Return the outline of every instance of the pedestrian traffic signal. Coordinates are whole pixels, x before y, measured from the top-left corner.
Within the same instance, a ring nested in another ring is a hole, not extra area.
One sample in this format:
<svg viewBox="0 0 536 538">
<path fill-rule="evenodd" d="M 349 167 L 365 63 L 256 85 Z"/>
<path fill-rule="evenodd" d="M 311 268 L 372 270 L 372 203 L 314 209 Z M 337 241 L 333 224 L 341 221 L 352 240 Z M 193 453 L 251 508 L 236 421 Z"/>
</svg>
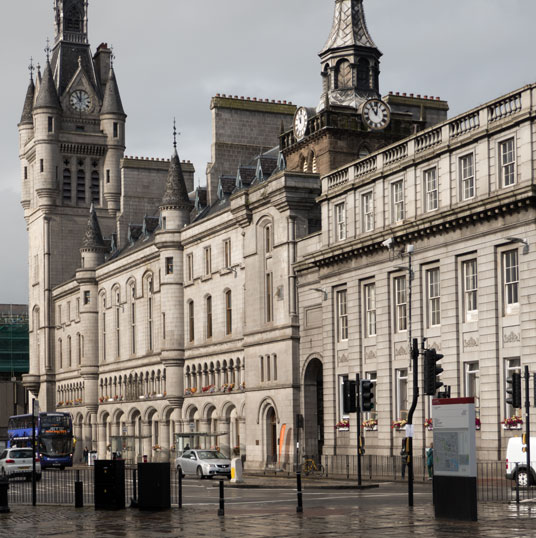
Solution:
<svg viewBox="0 0 536 538">
<path fill-rule="evenodd" d="M 506 393 L 510 395 L 506 400 L 507 403 L 511 405 L 515 409 L 520 409 L 522 404 L 521 403 L 521 374 L 517 372 L 512 374 L 512 376 L 506 380 L 507 384 Z"/>
<path fill-rule="evenodd" d="M 360 382 L 360 393 L 361 409 L 364 413 L 370 411 L 374 409 L 374 394 L 372 391 L 374 387 L 372 381 L 368 379 L 362 379 Z"/>
<path fill-rule="evenodd" d="M 357 381 L 345 380 L 343 384 L 343 411 L 345 415 L 351 413 L 355 413 L 357 410 L 357 392 L 356 394 Z"/>
<path fill-rule="evenodd" d="M 425 350 L 424 355 L 424 392 L 426 395 L 435 396 L 437 389 L 444 385 L 437 377 L 443 372 L 443 368 L 436 364 L 440 360 L 443 358 L 443 354 L 438 354 L 434 348 Z"/>
</svg>

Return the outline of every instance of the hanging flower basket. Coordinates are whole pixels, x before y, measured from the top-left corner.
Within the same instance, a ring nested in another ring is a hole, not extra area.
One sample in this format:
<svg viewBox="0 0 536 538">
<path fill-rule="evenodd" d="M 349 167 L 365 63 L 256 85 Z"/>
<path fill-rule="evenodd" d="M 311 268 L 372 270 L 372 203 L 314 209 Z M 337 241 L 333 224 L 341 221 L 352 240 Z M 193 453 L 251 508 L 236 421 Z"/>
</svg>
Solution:
<svg viewBox="0 0 536 538">
<path fill-rule="evenodd" d="M 480 430 L 481 428 L 481 422 L 479 417 L 476 417 L 475 420 L 475 428 L 476 430 Z"/>
<path fill-rule="evenodd" d="M 335 425 L 335 427 L 336 429 L 341 432 L 342 431 L 349 431 L 350 429 L 350 424 L 349 420 L 345 419 L 344 419 L 340 421 Z"/>
<path fill-rule="evenodd" d="M 370 419 L 362 422 L 362 427 L 363 427 L 365 431 L 377 431 L 378 425 L 378 421 L 375 419 Z"/>
<path fill-rule="evenodd" d="M 424 422 L 424 427 L 429 431 L 433 431 L 433 419 L 431 418 L 427 418 Z"/>
<path fill-rule="evenodd" d="M 397 431 L 400 431 L 404 429 L 407 423 L 407 420 L 403 419 L 399 419 L 394 421 L 393 421 L 391 425 L 391 429 L 393 429 Z"/>
<path fill-rule="evenodd" d="M 520 430 L 522 426 L 523 422 L 522 418 L 518 416 L 513 416 L 502 421 L 503 429 L 508 430 Z"/>
</svg>

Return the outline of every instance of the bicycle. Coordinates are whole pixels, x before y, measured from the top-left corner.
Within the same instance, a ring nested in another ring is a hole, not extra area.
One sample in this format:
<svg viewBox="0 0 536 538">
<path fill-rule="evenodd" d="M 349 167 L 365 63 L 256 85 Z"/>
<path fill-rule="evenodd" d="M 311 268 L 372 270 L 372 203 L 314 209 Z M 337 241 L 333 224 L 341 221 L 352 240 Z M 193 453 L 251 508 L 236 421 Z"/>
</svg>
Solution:
<svg viewBox="0 0 536 538">
<path fill-rule="evenodd" d="M 325 470 L 322 464 L 317 465 L 313 458 L 308 458 L 303 461 L 302 467 L 302 472 L 307 476 L 310 474 L 317 474 L 324 475 Z"/>
</svg>

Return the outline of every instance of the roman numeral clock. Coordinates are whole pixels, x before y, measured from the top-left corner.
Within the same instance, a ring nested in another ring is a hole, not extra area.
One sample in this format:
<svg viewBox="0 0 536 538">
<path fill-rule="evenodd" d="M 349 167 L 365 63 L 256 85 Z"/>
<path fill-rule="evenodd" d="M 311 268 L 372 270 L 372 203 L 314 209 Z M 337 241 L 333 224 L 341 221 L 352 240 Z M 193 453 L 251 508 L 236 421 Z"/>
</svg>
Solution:
<svg viewBox="0 0 536 538">
<path fill-rule="evenodd" d="M 391 114 L 389 106 L 380 99 L 370 99 L 363 104 L 361 109 L 362 119 L 365 125 L 370 129 L 376 131 L 385 129 L 390 123 Z"/>
</svg>

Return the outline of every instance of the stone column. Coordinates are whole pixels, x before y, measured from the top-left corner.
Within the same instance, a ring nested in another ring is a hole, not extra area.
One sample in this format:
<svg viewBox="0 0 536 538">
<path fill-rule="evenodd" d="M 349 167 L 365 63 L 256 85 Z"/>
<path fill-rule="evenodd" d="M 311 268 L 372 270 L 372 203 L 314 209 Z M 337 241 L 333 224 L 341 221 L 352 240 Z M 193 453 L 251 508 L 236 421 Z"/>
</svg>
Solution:
<svg viewBox="0 0 536 538">
<path fill-rule="evenodd" d="M 91 415 L 89 428 L 90 432 L 90 445 L 88 448 L 93 451 L 98 450 L 98 434 L 97 417 L 96 413 Z"/>
<path fill-rule="evenodd" d="M 97 443 L 98 459 L 108 459 L 107 447 L 106 438 L 106 423 L 99 423 L 97 427 L 98 427 Z"/>
<path fill-rule="evenodd" d="M 223 435 L 219 435 L 217 438 L 217 443 L 220 448 L 221 453 L 227 457 L 233 457 L 232 451 L 233 451 L 231 431 L 231 423 L 228 417 L 221 417 L 218 421 L 218 433 L 227 432 Z"/>
<path fill-rule="evenodd" d="M 152 458 L 152 439 L 151 422 L 142 421 L 141 425 L 142 427 L 141 429 L 143 454 L 141 454 L 142 458 L 145 454 L 150 462 Z"/>
<path fill-rule="evenodd" d="M 200 421 L 199 419 L 199 433 L 209 433 L 210 431 L 210 420 L 205 419 L 201 419 Z M 200 438 L 199 442 L 199 446 L 203 449 L 211 448 L 210 447 L 210 438 L 209 438 L 205 436 L 205 437 Z M 198 448 L 196 447 L 191 447 L 194 448 Z"/>
<path fill-rule="evenodd" d="M 161 449 L 162 461 L 170 461 L 170 425 L 169 421 L 162 420 L 159 424 L 159 436 Z"/>
</svg>

